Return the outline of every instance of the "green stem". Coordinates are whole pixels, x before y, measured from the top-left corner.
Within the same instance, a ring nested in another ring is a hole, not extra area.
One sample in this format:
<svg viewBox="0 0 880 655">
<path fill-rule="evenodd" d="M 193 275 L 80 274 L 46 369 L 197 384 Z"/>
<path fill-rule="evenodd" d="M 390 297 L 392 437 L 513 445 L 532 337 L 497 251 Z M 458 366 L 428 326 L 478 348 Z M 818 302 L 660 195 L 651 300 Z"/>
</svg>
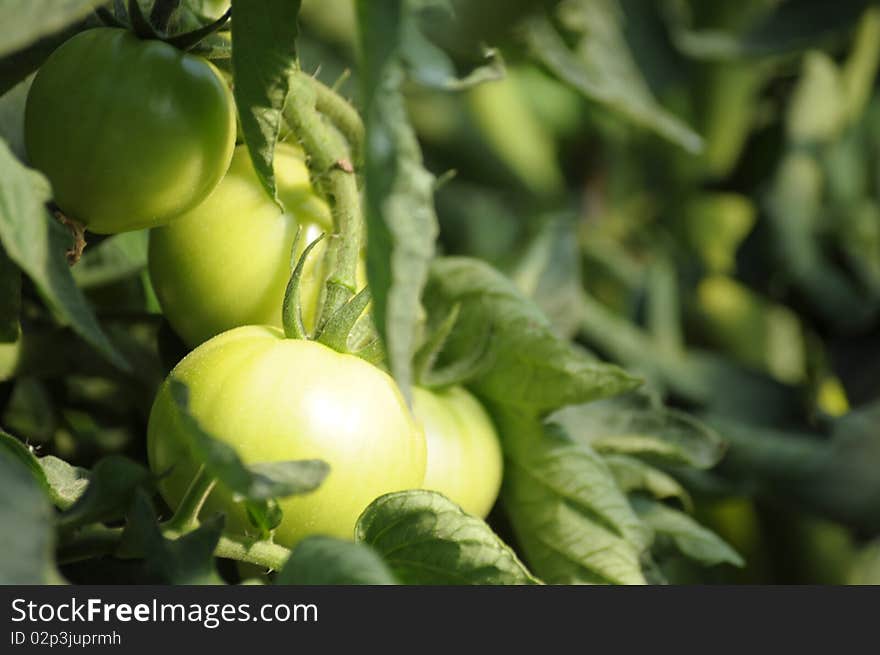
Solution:
<svg viewBox="0 0 880 655">
<path fill-rule="evenodd" d="M 360 163 L 362 159 L 363 143 L 365 135 L 365 128 L 362 120 L 357 110 L 333 90 L 315 78 L 304 73 L 299 73 L 314 89 L 316 96 L 316 109 L 328 118 L 342 133 L 348 142 L 354 163 Z"/>
<path fill-rule="evenodd" d="M 319 95 L 323 98 L 322 105 L 326 107 L 341 107 L 344 102 L 338 95 L 333 103 L 329 101 L 331 90 L 317 92 L 321 87 L 307 76 L 297 75 L 291 81 L 290 98 L 284 109 L 284 117 L 296 135 L 308 158 L 308 165 L 315 185 L 330 203 L 334 222 L 335 233 L 329 241 L 326 254 L 333 270 L 328 278 L 324 306 L 317 326 L 319 333 L 327 318 L 331 316 L 357 292 L 357 273 L 364 228 L 359 192 L 348 145 L 342 134 L 326 121 L 318 110 Z M 343 115 L 348 111 L 340 109 L 336 114 Z"/>
<path fill-rule="evenodd" d="M 283 546 L 266 541 L 250 541 L 242 537 L 223 535 L 220 539 L 215 550 L 215 555 L 222 558 L 235 560 L 252 564 L 274 570 L 278 570 L 283 567 L 292 552 Z"/>
<path fill-rule="evenodd" d="M 110 528 L 103 526 L 89 526 L 76 532 L 59 547 L 56 557 L 60 565 L 115 554 L 123 536 L 123 528 Z M 272 570 L 279 570 L 288 559 L 291 551 L 283 546 L 266 541 L 253 541 L 245 537 L 230 535 L 221 535 L 214 552 L 216 557 L 235 560 L 252 564 Z M 187 532 L 170 529 L 165 529 L 162 534 L 169 539 L 176 539 Z"/>
<path fill-rule="evenodd" d="M 173 516 L 162 526 L 167 530 L 179 532 L 186 532 L 198 528 L 198 515 L 216 483 L 216 478 L 207 474 L 202 465 L 192 481 Z"/>
</svg>

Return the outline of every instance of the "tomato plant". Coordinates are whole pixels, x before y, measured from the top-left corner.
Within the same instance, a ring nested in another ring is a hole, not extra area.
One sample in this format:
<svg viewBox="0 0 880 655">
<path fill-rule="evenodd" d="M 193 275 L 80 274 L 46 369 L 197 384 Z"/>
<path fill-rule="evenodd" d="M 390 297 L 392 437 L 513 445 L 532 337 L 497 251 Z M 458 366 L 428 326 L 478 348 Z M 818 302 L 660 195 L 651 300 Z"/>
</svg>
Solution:
<svg viewBox="0 0 880 655">
<path fill-rule="evenodd" d="M 435 391 L 415 387 L 413 391 L 413 411 L 424 429 L 427 442 L 427 464 L 424 487 L 442 493 L 458 504 L 468 513 L 484 519 L 497 498 L 501 483 L 503 463 L 499 438 L 488 414 L 478 401 L 461 386 Z"/>
<path fill-rule="evenodd" d="M 354 356 L 337 353 L 319 343 L 286 339 L 280 329 L 248 326 L 228 331 L 206 342 L 183 359 L 170 375 L 190 388 L 190 411 L 203 427 L 220 440 L 233 446 L 245 464 L 316 458 L 328 462 L 331 472 L 318 491 L 281 501 L 283 519 L 275 532 L 276 542 L 289 546 L 313 533 L 351 539 L 356 519 L 373 499 L 388 492 L 421 487 L 425 474 L 425 438 L 392 379 L 385 373 Z M 166 385 L 160 390 L 150 416 L 148 432 L 149 462 L 155 472 L 170 471 L 160 482 L 162 493 L 172 507 L 177 507 L 201 463 L 190 454 L 189 437 L 176 417 L 177 409 Z M 225 512 L 232 531 L 250 532 L 246 512 L 229 491 L 219 488 L 209 498 L 204 510 Z"/>
<path fill-rule="evenodd" d="M 449 0 L 450 12 L 407 0 L 120 0 L 6 1 L 0 31 L 0 499 L 0 583 L 239 584 L 254 576 L 269 584 L 595 584 L 877 581 L 880 539 L 880 181 L 879 9 L 872 2 L 678 1 L 661 4 L 587 0 Z M 745 506 L 747 534 L 725 519 Z"/>
<path fill-rule="evenodd" d="M 149 247 L 149 269 L 152 282 L 165 315 L 176 331 L 189 345 L 194 346 L 225 330 L 242 325 L 281 325 L 281 308 L 291 268 L 291 253 L 298 228 L 303 230 L 297 255 L 301 255 L 305 245 L 333 227 L 327 205 L 312 190 L 302 151 L 292 145 L 278 144 L 275 151 L 274 168 L 281 209 L 268 195 L 260 183 L 245 145 L 237 147 L 229 169 L 214 192 L 202 203 L 167 226 L 151 231 Z M 326 244 L 319 244 L 315 253 L 306 263 L 301 291 L 306 325 L 312 328 L 326 275 L 323 259 Z"/>
<path fill-rule="evenodd" d="M 235 115 L 231 93 L 211 63 L 158 41 L 144 41 L 122 29 L 97 27 L 74 36 L 55 51 L 41 67 L 29 91 L 25 119 L 25 141 L 30 162 L 50 179 L 56 202 L 68 216 L 83 223 L 96 233 L 115 233 L 163 224 L 201 202 L 217 185 L 229 164 L 235 140 Z"/>
</svg>

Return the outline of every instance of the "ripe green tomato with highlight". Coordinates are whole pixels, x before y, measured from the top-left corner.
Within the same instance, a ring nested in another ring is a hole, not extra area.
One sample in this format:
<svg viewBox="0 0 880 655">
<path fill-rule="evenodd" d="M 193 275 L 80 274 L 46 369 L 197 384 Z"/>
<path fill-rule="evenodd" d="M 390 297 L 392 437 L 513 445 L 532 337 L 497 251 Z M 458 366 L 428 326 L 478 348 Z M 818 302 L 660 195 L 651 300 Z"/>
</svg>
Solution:
<svg viewBox="0 0 880 655">
<path fill-rule="evenodd" d="M 278 195 L 284 210 L 274 203 L 260 183 L 245 145 L 236 148 L 229 170 L 214 192 L 200 205 L 165 227 L 151 231 L 149 246 L 149 270 L 154 289 L 166 318 L 183 340 L 193 347 L 222 332 L 243 325 L 281 325 L 281 311 L 286 288 L 291 274 L 291 253 L 298 226 L 304 229 L 297 255 L 320 234 L 333 228 L 328 206 L 313 191 L 302 151 L 293 145 L 278 143 L 275 150 L 274 165 Z M 325 241 L 317 245 L 306 262 L 300 289 L 304 322 L 309 330 L 313 325 L 327 273 L 323 256 L 326 246 Z"/>
<path fill-rule="evenodd" d="M 436 391 L 415 387 L 413 391 L 413 409 L 416 419 L 423 425 L 427 442 L 427 465 L 424 488 L 442 493 L 469 514 L 483 519 L 487 516 L 497 498 L 502 480 L 503 460 L 499 437 L 489 416 L 478 400 L 460 386 Z"/>
<path fill-rule="evenodd" d="M 30 162 L 50 180 L 55 200 L 64 213 L 98 233 L 116 233 L 160 225 L 199 204 L 216 187 L 228 167 L 237 137 L 233 96 L 217 69 L 204 59 L 180 51 L 158 40 L 141 40 L 128 31 L 115 28 L 93 28 L 75 35 L 53 52 L 37 73 L 27 97 L 25 116 L 25 144 Z"/>
<path fill-rule="evenodd" d="M 289 547 L 308 535 L 321 534 L 352 540 L 356 520 L 370 502 L 384 493 L 422 487 L 426 463 L 425 437 L 391 376 L 353 355 L 342 354 L 314 341 L 286 339 L 280 329 L 266 326 L 246 326 L 227 331 L 197 348 L 180 361 L 169 376 L 188 385 L 190 411 L 208 433 L 233 447 L 245 464 L 320 458 L 330 465 L 330 473 L 316 492 L 278 500 L 284 516 L 274 535 L 276 542 Z M 170 470 L 159 482 L 160 491 L 171 507 L 176 508 L 201 463 L 193 458 L 188 446 L 190 439 L 181 423 L 167 382 L 161 386 L 150 415 L 147 440 L 148 457 L 151 468 L 157 475 Z M 219 484 L 208 497 L 202 516 L 223 511 L 227 516 L 227 529 L 241 534 L 251 531 L 244 508 Z"/>
</svg>

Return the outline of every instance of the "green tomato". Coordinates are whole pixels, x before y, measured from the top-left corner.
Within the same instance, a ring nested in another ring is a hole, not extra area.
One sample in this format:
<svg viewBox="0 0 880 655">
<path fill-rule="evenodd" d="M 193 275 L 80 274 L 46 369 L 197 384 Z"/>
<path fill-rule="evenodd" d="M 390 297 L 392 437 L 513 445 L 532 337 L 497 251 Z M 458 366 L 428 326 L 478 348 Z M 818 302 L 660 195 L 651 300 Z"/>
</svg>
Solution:
<svg viewBox="0 0 880 655">
<path fill-rule="evenodd" d="M 160 225 L 202 202 L 215 187 L 229 166 L 236 137 L 235 111 L 232 95 L 216 68 L 203 59 L 184 53 L 158 40 L 143 41 L 121 28 L 94 28 L 77 34 L 56 49 L 39 70 L 30 89 L 25 110 L 25 146 L 32 164 L 49 178 L 56 202 L 66 214 L 98 233 L 115 233 Z"/>
<path fill-rule="evenodd" d="M 291 145 L 280 143 L 275 148 L 274 165 L 278 195 L 284 211 L 273 202 L 260 183 L 245 145 L 236 148 L 229 170 L 214 192 L 200 205 L 164 227 L 151 231 L 149 246 L 149 270 L 155 291 L 166 318 L 183 340 L 193 347 L 226 330 L 243 325 L 281 325 L 281 312 L 285 291 L 291 272 L 291 253 L 298 226 L 305 228 L 299 252 L 321 233 L 331 229 L 332 221 L 327 205 L 313 192 L 302 151 Z M 301 285 L 303 316 L 307 327 L 312 328 L 326 276 L 323 254 L 326 242 L 321 242 L 307 260 Z"/>
<path fill-rule="evenodd" d="M 486 518 L 498 495 L 502 479 L 503 461 L 499 438 L 490 417 L 480 403 L 469 393 L 459 386 L 439 391 L 432 391 L 416 387 L 413 391 L 413 412 L 425 430 L 428 457 L 424 488 L 442 493 L 471 515 Z"/>
<path fill-rule="evenodd" d="M 313 341 L 285 339 L 280 329 L 266 326 L 244 326 L 224 333 L 199 346 L 182 360 L 169 375 L 189 386 L 190 412 L 212 436 L 232 446 L 245 464 L 320 458 L 328 463 L 331 471 L 319 489 L 311 493 L 278 500 L 284 516 L 275 533 L 275 541 L 289 547 L 307 535 L 321 534 L 351 539 L 357 518 L 371 501 L 384 493 L 422 487 L 426 462 L 425 438 L 394 381 L 386 373 L 353 355 L 341 354 Z M 189 451 L 190 438 L 179 419 L 167 382 L 160 388 L 149 419 L 147 441 L 149 464 L 155 473 L 171 472 L 159 481 L 160 492 L 172 508 L 177 506 L 200 465 Z M 228 490 L 218 485 L 208 499 L 202 514 L 227 513 L 227 528 L 243 534 L 250 529 L 245 511 Z"/>
</svg>

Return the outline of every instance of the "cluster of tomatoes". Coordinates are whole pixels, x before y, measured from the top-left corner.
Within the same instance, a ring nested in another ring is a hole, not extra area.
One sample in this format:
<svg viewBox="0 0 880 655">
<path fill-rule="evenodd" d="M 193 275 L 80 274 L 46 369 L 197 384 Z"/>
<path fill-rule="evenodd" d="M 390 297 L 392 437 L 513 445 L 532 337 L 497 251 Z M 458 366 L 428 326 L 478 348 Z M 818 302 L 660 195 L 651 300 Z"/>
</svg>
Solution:
<svg viewBox="0 0 880 655">
<path fill-rule="evenodd" d="M 311 533 L 351 538 L 356 518 L 374 498 L 391 491 L 422 487 L 440 491 L 475 516 L 485 517 L 496 499 L 501 481 L 502 459 L 497 434 L 483 406 L 463 388 L 414 389 L 411 409 L 387 372 L 353 355 L 336 351 L 315 341 L 287 338 L 281 329 L 282 307 L 297 229 L 302 227 L 306 242 L 334 227 L 330 209 L 312 188 L 303 152 L 294 144 L 278 143 L 274 162 L 280 208 L 261 186 L 245 145 L 236 146 L 236 107 L 225 79 L 211 63 L 156 40 L 142 40 L 122 29 L 96 28 L 78 34 L 56 50 L 39 71 L 29 93 L 26 111 L 26 147 L 31 161 L 51 182 L 55 201 L 64 213 L 102 235 L 151 227 L 148 270 L 165 318 L 192 350 L 169 375 L 189 386 L 189 411 L 209 433 L 232 446 L 245 463 L 321 458 L 330 465 L 330 473 L 318 491 L 280 501 L 284 517 L 275 530 L 275 541 L 288 546 Z M 167 381 L 158 392 L 147 428 L 150 466 L 162 474 L 161 493 L 175 508 L 200 468 Z M 310 327 L 315 322 L 327 273 L 320 245 L 307 260 L 300 288 L 304 322 Z M 217 486 L 202 511 L 226 513 L 229 530 L 249 532 L 247 512 L 231 493 Z"/>
</svg>

